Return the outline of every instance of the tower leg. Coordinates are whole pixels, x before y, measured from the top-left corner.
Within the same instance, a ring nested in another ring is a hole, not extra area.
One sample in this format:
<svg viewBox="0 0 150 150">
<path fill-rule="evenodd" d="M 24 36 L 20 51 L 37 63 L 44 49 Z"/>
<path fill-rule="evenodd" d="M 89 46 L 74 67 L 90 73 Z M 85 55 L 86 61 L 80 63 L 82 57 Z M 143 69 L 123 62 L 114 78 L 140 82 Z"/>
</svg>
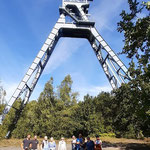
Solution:
<svg viewBox="0 0 150 150">
<path fill-rule="evenodd" d="M 120 83 L 125 83 L 125 79 L 130 79 L 128 73 L 127 74 L 127 69 L 125 65 L 123 63 L 115 53 L 105 41 L 102 37 L 97 31 L 96 28 L 91 28 L 92 40 L 90 42 L 93 49 L 104 71 L 113 89 L 119 88 L 118 87 L 122 84 Z M 105 50 L 105 56 L 103 52 L 104 52 Z"/>
<path fill-rule="evenodd" d="M 42 73 L 53 51 L 60 37 L 59 33 L 60 27 L 61 29 L 63 22 L 64 24 L 64 15 L 62 14 L 55 25 L 39 52 L 31 65 L 28 70 L 24 77 L 21 81 L 5 108 L 2 115 L 0 117 L 0 125 L 8 113 L 11 107 L 12 109 L 13 107 L 13 105 L 18 98 L 22 95 L 24 94 L 24 96 L 22 100 L 21 105 L 19 109 L 20 110 L 16 109 L 16 115 L 11 125 L 11 132 L 10 130 L 7 134 L 7 136 L 8 138 L 15 127 L 15 126 L 25 106 L 28 102 L 31 95 Z M 12 127 L 12 125 L 13 123 L 14 127 Z"/>
</svg>

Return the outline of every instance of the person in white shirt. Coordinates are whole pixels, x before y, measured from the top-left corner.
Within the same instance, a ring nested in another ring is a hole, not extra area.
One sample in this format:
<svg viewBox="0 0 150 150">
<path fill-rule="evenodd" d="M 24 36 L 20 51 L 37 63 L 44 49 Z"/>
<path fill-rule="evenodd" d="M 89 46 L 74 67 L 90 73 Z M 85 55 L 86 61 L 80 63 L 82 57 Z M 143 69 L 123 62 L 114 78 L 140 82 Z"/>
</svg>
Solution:
<svg viewBox="0 0 150 150">
<path fill-rule="evenodd" d="M 48 138 L 49 137 L 45 136 L 43 141 L 41 145 L 41 149 L 44 150 L 49 150 L 49 145 Z"/>
<path fill-rule="evenodd" d="M 76 137 L 74 136 L 72 136 L 72 141 L 71 142 L 72 146 L 72 150 L 76 150 Z"/>
<path fill-rule="evenodd" d="M 102 150 L 102 141 L 101 141 L 99 136 L 97 134 L 95 144 L 95 150 Z"/>
<path fill-rule="evenodd" d="M 49 150 L 55 150 L 56 148 L 56 144 L 52 136 L 50 139 L 49 146 Z"/>
<path fill-rule="evenodd" d="M 62 136 L 61 141 L 59 141 L 58 150 L 67 150 L 66 143 L 64 140 L 64 136 L 63 138 Z"/>
</svg>

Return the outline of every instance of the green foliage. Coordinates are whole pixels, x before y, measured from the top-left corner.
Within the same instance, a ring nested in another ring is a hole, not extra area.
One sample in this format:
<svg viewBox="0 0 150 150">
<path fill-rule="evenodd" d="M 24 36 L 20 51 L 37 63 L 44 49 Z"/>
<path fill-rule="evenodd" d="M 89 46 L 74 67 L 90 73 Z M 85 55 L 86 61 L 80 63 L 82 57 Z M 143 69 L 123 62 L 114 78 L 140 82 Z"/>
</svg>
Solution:
<svg viewBox="0 0 150 150">
<path fill-rule="evenodd" d="M 130 11 L 129 13 L 124 10 L 122 11 L 121 15 L 122 19 L 118 24 L 118 31 L 120 32 L 124 32 L 124 36 L 125 38 L 124 42 L 125 42 L 124 48 L 122 53 L 127 54 L 127 55 L 129 58 L 133 58 L 135 56 L 139 64 L 138 68 L 142 67 L 141 69 L 147 65 L 148 63 L 149 65 L 150 55 L 150 19 L 148 11 L 149 10 L 147 9 L 144 10 L 148 12 L 143 14 L 147 15 L 146 16 L 142 18 L 137 17 L 139 16 L 139 15 L 144 9 L 145 8 L 144 5 L 140 5 L 138 1 L 136 0 L 128 0 Z"/>
<path fill-rule="evenodd" d="M 140 96 L 135 94 L 139 91 L 137 87 L 133 87 L 133 84 L 124 84 L 118 89 L 112 93 L 101 92 L 98 96 L 94 97 L 87 95 L 85 96 L 83 101 L 77 102 L 77 93 L 72 93 L 72 81 L 70 76 L 66 76 L 58 88 L 58 92 L 54 92 L 53 81 L 53 77 L 46 83 L 43 91 L 40 95 L 37 101 L 32 101 L 28 103 L 23 111 L 14 131 L 12 133 L 12 137 L 17 138 L 24 138 L 27 134 L 36 135 L 43 137 L 46 135 L 49 137 L 52 136 L 58 139 L 62 136 L 69 138 L 73 135 L 79 136 L 77 134 L 81 133 L 85 136 L 89 135 L 93 137 L 96 135 L 104 136 L 133 138 L 137 137 L 141 138 L 148 133 L 149 113 L 149 108 L 146 103 L 141 103 L 142 91 L 141 93 L 141 97 L 137 97 Z M 8 131 L 11 127 L 11 123 L 15 115 L 16 111 L 12 108 L 4 121 L 3 126 L 0 126 L 0 137 L 3 137 Z M 19 99 L 14 105 L 15 108 L 19 108 L 21 103 L 21 99 Z M 5 106 L 0 106 L 1 109 Z"/>
<path fill-rule="evenodd" d="M 144 136 L 149 136 L 150 134 L 150 118 L 148 113 L 150 110 L 150 62 L 150 26 L 149 5 L 150 1 L 146 2 L 143 2 L 143 4 L 141 4 L 136 0 L 128 0 L 130 11 L 129 13 L 125 11 L 122 11 L 121 15 L 122 19 L 118 24 L 118 31 L 124 33 L 125 41 L 124 39 L 125 44 L 122 53 L 127 55 L 127 57 L 132 58 L 130 65 L 129 71 L 131 76 L 132 76 L 132 81 L 125 85 L 121 85 L 123 86 L 115 92 L 115 99 L 121 102 L 119 104 L 123 110 L 120 110 L 120 106 L 118 112 L 118 113 L 122 111 L 123 113 L 115 119 L 116 124 L 118 123 L 122 123 L 124 128 L 128 132 L 122 133 L 125 135 L 131 137 L 138 137 L 138 136 L 142 130 Z M 138 17 L 140 13 L 145 13 L 144 17 L 140 18 Z M 126 104 L 127 105 L 123 105 L 121 104 Z M 129 119 L 126 118 L 131 118 Z M 121 130 L 123 129 L 118 129 Z"/>
<path fill-rule="evenodd" d="M 27 136 L 27 134 L 31 134 L 32 135 L 36 134 L 35 131 L 34 126 L 36 125 L 35 114 L 36 116 L 35 110 L 37 106 L 37 102 L 35 101 L 31 101 L 31 102 L 27 104 L 18 122 L 17 123 L 15 130 L 13 130 L 12 135 L 12 137 L 17 138 L 23 138 Z"/>
<path fill-rule="evenodd" d="M 143 6 L 144 4 L 149 11 L 150 9 L 150 1 L 146 2 L 143 2 Z"/>
<path fill-rule="evenodd" d="M 102 137 L 116 137 L 115 133 L 110 133 L 112 132 L 108 133 L 99 133 L 98 135 Z"/>
<path fill-rule="evenodd" d="M 32 101 L 28 103 L 23 111 L 14 131 L 12 133 L 12 137 L 17 138 L 24 138 L 28 134 L 34 135 L 35 134 L 42 137 L 46 135 L 50 137 L 51 136 L 55 137 L 58 140 L 61 136 L 70 137 L 73 135 L 77 136 L 80 132 L 85 136 L 89 135 L 94 136 L 100 133 L 108 133 L 112 131 L 112 127 L 111 126 L 112 120 L 110 121 L 112 115 L 108 118 L 110 111 L 110 105 L 108 105 L 112 99 L 111 94 L 107 93 L 101 93 L 96 97 L 92 97 L 88 95 L 84 96 L 84 101 L 77 103 L 77 93 L 72 92 L 72 81 L 70 75 L 68 75 L 63 80 L 58 88 L 58 93 L 54 92 L 53 81 L 53 77 L 46 83 L 43 91 L 40 95 L 37 101 Z M 12 108 L 6 118 L 2 127 L 4 132 L 0 135 L 5 135 L 11 127 L 11 123 L 15 115 L 16 110 Z M 21 103 L 21 99 L 14 104 L 14 108 L 19 108 Z"/>
<path fill-rule="evenodd" d="M 0 104 L 0 115 L 1 115 L 4 109 L 5 105 L 4 104 Z"/>
<path fill-rule="evenodd" d="M 8 114 L 9 115 L 6 115 L 4 122 L 3 120 L 3 125 L 1 126 L 2 132 L 0 133 L 0 137 L 2 135 L 6 135 L 8 131 L 15 129 L 14 128 L 14 124 L 13 123 L 15 119 L 16 114 L 17 116 L 18 111 L 15 111 L 20 108 L 21 104 L 21 99 L 18 99 L 13 105 Z"/>
</svg>

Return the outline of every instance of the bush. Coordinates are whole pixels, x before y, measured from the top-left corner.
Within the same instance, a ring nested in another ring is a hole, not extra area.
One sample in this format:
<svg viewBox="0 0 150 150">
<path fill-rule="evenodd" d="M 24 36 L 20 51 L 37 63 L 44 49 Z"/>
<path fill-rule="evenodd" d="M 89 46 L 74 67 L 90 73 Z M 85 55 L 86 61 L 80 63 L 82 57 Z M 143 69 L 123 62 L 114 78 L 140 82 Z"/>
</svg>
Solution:
<svg viewBox="0 0 150 150">
<path fill-rule="evenodd" d="M 99 135 L 102 137 L 116 137 L 115 133 L 110 132 L 108 133 L 100 133 Z"/>
</svg>

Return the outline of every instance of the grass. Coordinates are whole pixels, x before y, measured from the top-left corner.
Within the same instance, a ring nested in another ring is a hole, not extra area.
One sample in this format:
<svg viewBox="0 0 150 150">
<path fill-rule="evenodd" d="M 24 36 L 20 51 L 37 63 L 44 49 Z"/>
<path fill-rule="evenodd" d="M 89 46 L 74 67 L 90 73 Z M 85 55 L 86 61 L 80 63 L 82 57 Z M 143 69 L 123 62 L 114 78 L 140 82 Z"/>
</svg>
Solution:
<svg viewBox="0 0 150 150">
<path fill-rule="evenodd" d="M 0 140 L 0 147 L 7 147 L 12 146 L 16 147 L 17 145 L 17 147 L 21 145 L 22 139 L 2 139 L 4 140 Z"/>
</svg>

